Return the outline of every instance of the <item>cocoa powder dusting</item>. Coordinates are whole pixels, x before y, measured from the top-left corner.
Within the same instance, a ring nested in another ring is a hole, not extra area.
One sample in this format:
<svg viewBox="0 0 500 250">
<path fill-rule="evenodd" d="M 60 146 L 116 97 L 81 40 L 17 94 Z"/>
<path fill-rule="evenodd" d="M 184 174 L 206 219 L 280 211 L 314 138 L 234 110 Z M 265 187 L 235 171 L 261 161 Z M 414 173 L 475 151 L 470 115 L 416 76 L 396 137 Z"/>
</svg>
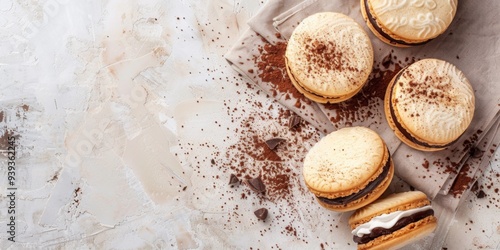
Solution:
<svg viewBox="0 0 500 250">
<path fill-rule="evenodd" d="M 278 201 L 283 200 L 292 202 L 291 192 L 292 188 L 297 187 L 301 171 L 299 163 L 301 163 L 306 152 L 303 146 L 303 141 L 313 138 L 319 138 L 319 132 L 315 130 L 308 131 L 301 128 L 309 124 L 304 121 L 298 124 L 292 129 L 288 128 L 290 118 L 295 115 L 290 110 L 279 107 L 279 122 L 283 130 L 288 132 L 284 134 L 278 134 L 274 133 L 271 135 L 286 138 L 286 143 L 281 143 L 278 147 L 273 150 L 266 143 L 265 136 L 262 135 L 263 131 L 269 128 L 257 126 L 264 121 L 273 119 L 263 112 L 252 113 L 241 121 L 241 131 L 238 131 L 238 141 L 227 149 L 225 160 L 222 166 L 224 171 L 228 171 L 243 179 L 250 179 L 255 176 L 259 176 L 266 187 L 265 199 L 272 201 Z"/>
<path fill-rule="evenodd" d="M 340 103 L 328 104 L 325 105 L 327 115 L 331 121 L 335 124 L 336 127 L 340 127 L 344 125 L 352 125 L 353 122 L 363 122 L 375 117 L 376 116 L 381 116 L 384 114 L 376 114 L 372 111 L 381 105 L 383 105 L 382 101 L 384 98 L 387 87 L 392 79 L 402 68 L 402 66 L 398 64 L 394 63 L 394 69 L 385 69 L 379 66 L 374 68 L 367 82 L 360 92 L 350 99 Z"/>
<path fill-rule="evenodd" d="M 429 169 L 429 161 L 426 159 L 424 159 L 424 163 L 422 165 L 425 169 Z"/>
<path fill-rule="evenodd" d="M 19 139 L 20 136 L 14 131 L 10 130 L 5 130 L 5 132 L 1 135 L 0 136 L 0 149 L 3 150 L 7 150 L 10 145 L 9 142 L 10 141 L 9 138 L 12 137 L 16 138 L 16 140 Z"/>
<path fill-rule="evenodd" d="M 306 58 L 314 67 L 309 66 L 309 72 L 315 69 L 315 67 L 323 68 L 329 70 L 334 70 L 339 71 L 344 69 L 349 66 L 345 64 L 342 59 L 343 55 L 342 51 L 338 51 L 334 43 L 330 41 L 331 42 L 325 43 L 324 41 L 314 40 L 308 39 L 308 40 L 305 46 L 305 50 L 308 51 Z"/>
<path fill-rule="evenodd" d="M 285 42 L 278 42 L 275 44 L 267 43 L 259 48 L 260 55 L 254 58 L 255 65 L 259 71 L 258 75 L 262 81 L 271 83 L 273 86 L 273 97 L 284 95 L 287 100 L 290 96 L 297 100 L 295 106 L 295 107 L 300 108 L 302 103 L 311 104 L 311 101 L 302 95 L 293 85 L 286 71 L 285 54 L 287 43 Z"/>
<path fill-rule="evenodd" d="M 465 163 L 460 170 L 454 182 L 451 187 L 450 192 L 454 195 L 452 196 L 457 197 L 467 190 L 471 184 L 472 178 L 470 175 L 472 173 L 469 173 L 470 168 L 469 164 Z"/>
</svg>

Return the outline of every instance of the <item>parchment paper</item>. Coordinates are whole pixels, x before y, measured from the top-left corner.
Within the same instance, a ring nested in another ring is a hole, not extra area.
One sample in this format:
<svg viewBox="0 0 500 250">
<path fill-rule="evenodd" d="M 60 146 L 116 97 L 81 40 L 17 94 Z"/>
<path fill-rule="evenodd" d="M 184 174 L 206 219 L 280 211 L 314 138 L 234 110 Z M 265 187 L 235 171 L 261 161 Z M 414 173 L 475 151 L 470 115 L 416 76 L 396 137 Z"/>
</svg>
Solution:
<svg viewBox="0 0 500 250">
<path fill-rule="evenodd" d="M 327 105 L 314 103 L 307 108 L 308 112 L 316 112 L 309 117 L 289 104 L 293 102 L 277 95 L 277 100 L 306 119 L 318 128 L 324 130 L 325 126 L 325 118 L 332 125 L 334 130 L 346 126 L 362 125 L 372 128 L 382 136 L 390 148 L 396 167 L 396 174 L 411 185 L 427 194 L 432 199 L 438 194 L 447 195 L 457 173 L 470 156 L 469 150 L 478 144 L 491 127 L 498 129 L 494 124 L 498 119 L 500 103 L 500 92 L 497 82 L 500 77 L 499 65 L 500 61 L 500 25 L 495 21 L 500 6 L 500 2 L 478 5 L 471 2 L 460 2 L 455 19 L 446 32 L 426 45 L 410 48 L 396 48 L 383 43 L 373 35 L 364 22 L 359 9 L 359 2 L 323 0 L 289 1 L 269 1 L 249 22 L 250 29 L 240 39 L 241 43 L 237 43 L 226 55 L 226 59 L 243 73 L 248 76 L 259 86 L 268 91 L 272 91 L 272 85 L 261 81 L 255 74 L 248 74 L 248 69 L 255 69 L 254 61 L 245 58 L 253 58 L 258 51 L 257 47 L 263 45 L 262 37 L 272 44 L 281 40 L 274 35 L 278 31 L 284 39 L 289 37 L 295 26 L 304 18 L 314 13 L 325 11 L 331 11 L 343 13 L 351 17 L 361 25 L 370 37 L 373 44 L 375 65 L 383 61 L 384 57 L 392 54 L 392 59 L 403 66 L 409 64 L 413 59 L 436 58 L 448 61 L 463 71 L 470 81 L 475 91 L 476 99 L 476 108 L 474 118 L 468 129 L 457 142 L 445 150 L 432 153 L 417 151 L 401 143 L 387 125 L 384 115 L 382 100 L 374 100 L 369 107 L 374 115 L 365 119 L 354 119 L 350 117 L 336 119 L 338 110 L 330 110 Z M 331 131 L 332 126 L 327 126 L 327 132 Z M 491 140 L 480 142 L 490 144 Z M 256 32 L 263 37 L 255 36 Z"/>
</svg>

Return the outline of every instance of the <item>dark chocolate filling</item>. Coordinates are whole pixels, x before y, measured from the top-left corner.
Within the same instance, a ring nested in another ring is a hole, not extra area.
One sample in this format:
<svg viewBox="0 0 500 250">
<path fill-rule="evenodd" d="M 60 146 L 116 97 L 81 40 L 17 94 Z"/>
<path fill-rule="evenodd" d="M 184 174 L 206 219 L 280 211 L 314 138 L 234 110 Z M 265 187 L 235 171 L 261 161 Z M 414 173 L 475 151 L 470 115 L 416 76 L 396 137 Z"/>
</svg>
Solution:
<svg viewBox="0 0 500 250">
<path fill-rule="evenodd" d="M 389 108 L 392 118 L 393 121 L 398 130 L 408 139 L 412 142 L 424 147 L 431 148 L 443 148 L 448 146 L 452 144 L 458 140 L 458 138 L 451 142 L 446 144 L 440 145 L 432 145 L 421 141 L 412 136 L 405 128 L 403 128 L 401 124 L 398 120 L 393 108 L 392 101 L 390 101 L 389 104 Z M 403 71 L 407 68 L 403 69 L 397 74 L 395 80 L 394 78 L 394 83 L 391 88 L 390 95 L 391 100 L 394 88 L 399 80 L 403 72 Z"/>
<path fill-rule="evenodd" d="M 373 16 L 370 11 L 368 0 L 365 0 L 364 8 L 368 18 L 373 27 L 380 35 L 389 40 L 391 44 L 399 44 L 403 45 L 412 46 L 422 45 L 427 43 L 433 39 L 431 39 L 427 40 L 427 41 L 415 43 L 410 43 L 400 40 L 395 39 L 393 38 L 382 30 L 378 25 L 375 18 Z"/>
<path fill-rule="evenodd" d="M 317 196 L 318 199 L 323 202 L 330 205 L 343 205 L 358 199 L 364 196 L 375 189 L 385 178 L 388 175 L 390 167 L 390 155 L 389 158 L 383 168 L 383 169 L 382 173 L 373 180 L 374 181 L 369 182 L 367 186 L 363 189 L 356 193 L 347 196 L 331 199 L 323 197 L 319 197 Z"/>
<path fill-rule="evenodd" d="M 381 236 L 385 235 L 390 234 L 402 228 L 411 223 L 413 223 L 430 216 L 434 215 L 434 211 L 431 209 L 422 211 L 399 219 L 392 228 L 385 229 L 387 228 L 377 227 L 372 229 L 370 234 L 366 234 L 360 237 L 355 235 L 353 237 L 354 242 L 360 244 L 364 244 L 369 242 Z"/>
</svg>

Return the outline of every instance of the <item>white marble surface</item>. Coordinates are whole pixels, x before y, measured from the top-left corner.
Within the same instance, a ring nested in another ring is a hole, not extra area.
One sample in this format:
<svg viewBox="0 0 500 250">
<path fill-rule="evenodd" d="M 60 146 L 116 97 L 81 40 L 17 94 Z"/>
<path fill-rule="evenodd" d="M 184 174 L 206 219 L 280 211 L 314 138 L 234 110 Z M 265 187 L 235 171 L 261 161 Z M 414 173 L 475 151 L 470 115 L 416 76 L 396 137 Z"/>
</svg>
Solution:
<svg viewBox="0 0 500 250">
<path fill-rule="evenodd" d="M 262 5 L 261 1 L 132 0 L 86 1 L 52 0 L 1 0 L 0 5 L 0 108 L 5 116 L 0 131 L 15 131 L 17 145 L 16 160 L 16 243 L 7 240 L 8 207 L 7 158 L 1 156 L 0 193 L 0 249 L 42 248 L 67 249 L 253 249 L 288 249 L 309 248 L 354 249 L 347 223 L 348 214 L 333 213 L 320 208 L 304 190 L 300 177 L 291 178 L 286 196 L 278 193 L 263 198 L 248 191 L 244 185 L 231 187 L 227 184 L 232 165 L 242 154 L 235 148 L 244 146 L 243 131 L 249 131 L 258 138 L 263 139 L 278 135 L 294 142 L 286 146 L 293 154 L 279 163 L 245 158 L 249 175 L 258 175 L 261 168 L 271 164 L 290 170 L 289 176 L 300 176 L 300 169 L 296 168 L 306 151 L 321 135 L 304 124 L 300 133 L 287 130 L 283 107 L 255 89 L 246 87 L 246 80 L 233 71 L 222 57 L 246 27 L 246 21 Z M 452 249 L 498 249 L 500 245 L 500 225 L 498 221 L 500 156 L 498 151 L 479 182 L 487 196 L 479 200 L 473 192 L 459 209 L 448 235 L 437 235 L 445 238 L 444 248 Z M 263 222 L 256 219 L 252 212 L 259 207 L 268 207 L 271 216 Z M 250 129 L 241 129 L 244 124 L 250 124 Z"/>
</svg>

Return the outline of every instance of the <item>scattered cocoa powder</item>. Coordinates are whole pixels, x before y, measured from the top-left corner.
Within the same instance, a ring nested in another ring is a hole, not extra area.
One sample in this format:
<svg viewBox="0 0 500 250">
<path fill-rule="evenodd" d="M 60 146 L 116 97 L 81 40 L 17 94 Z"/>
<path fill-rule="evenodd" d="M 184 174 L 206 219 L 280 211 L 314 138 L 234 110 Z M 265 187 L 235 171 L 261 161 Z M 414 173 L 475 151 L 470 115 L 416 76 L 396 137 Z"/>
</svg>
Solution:
<svg viewBox="0 0 500 250">
<path fill-rule="evenodd" d="M 307 61 L 312 65 L 329 70 L 335 70 L 339 71 L 344 69 L 345 66 L 342 62 L 342 58 L 343 54 L 342 51 L 337 50 L 335 44 L 332 42 L 326 43 L 322 41 L 316 40 L 312 40 L 309 38 L 305 44 L 306 57 Z M 308 72 L 315 70 L 315 68 L 309 65 Z"/>
<path fill-rule="evenodd" d="M 476 132 L 463 142 L 463 152 L 465 152 L 469 150 L 469 153 L 471 153 L 470 149 L 471 150 L 475 150 L 473 148 L 476 144 L 479 138 L 479 135 L 483 133 L 483 131 L 478 129 Z"/>
<path fill-rule="evenodd" d="M 289 225 L 285 227 L 286 233 L 286 234 L 290 235 L 297 236 L 297 232 L 295 228 L 293 226 Z"/>
<path fill-rule="evenodd" d="M 458 197 L 459 195 L 463 194 L 463 192 L 467 190 L 471 184 L 472 179 L 474 179 L 469 175 L 471 174 L 469 171 L 471 166 L 467 163 L 465 163 L 460 170 L 451 187 L 450 190 L 454 197 Z"/>
<path fill-rule="evenodd" d="M 0 149 L 3 150 L 7 150 L 10 145 L 9 142 L 12 141 L 8 139 L 12 137 L 16 138 L 16 140 L 19 139 L 19 135 L 14 131 L 12 130 L 8 130 L 8 129 L 4 131 L 4 132 L 0 137 Z"/>
<path fill-rule="evenodd" d="M 429 169 L 429 161 L 426 159 L 424 159 L 424 163 L 422 165 L 425 169 Z"/>
<path fill-rule="evenodd" d="M 325 109 L 327 117 L 333 122 L 335 127 L 339 128 L 345 126 L 350 126 L 357 122 L 363 122 L 376 117 L 383 117 L 384 113 L 375 113 L 378 107 L 383 106 L 383 99 L 384 99 L 387 87 L 394 76 L 404 67 L 416 61 L 416 58 L 408 58 L 404 64 L 400 62 L 395 62 L 396 57 L 392 57 L 390 52 L 381 62 L 375 64 L 366 84 L 363 87 L 359 93 L 344 102 L 332 104 L 325 104 Z"/>
<path fill-rule="evenodd" d="M 286 99 L 290 99 L 292 97 L 297 100 L 295 106 L 299 109 L 303 104 L 311 104 L 311 101 L 302 95 L 293 85 L 286 71 L 285 54 L 287 43 L 285 42 L 279 42 L 272 44 L 267 42 L 264 46 L 259 47 L 260 55 L 254 58 L 255 64 L 259 71 L 258 75 L 262 81 L 273 84 L 273 90 L 272 94 L 274 98 L 280 95 L 284 95 Z"/>
<path fill-rule="evenodd" d="M 445 157 L 445 159 L 438 158 L 433 161 L 432 164 L 442 170 L 443 173 L 458 173 L 458 169 L 460 165 L 460 164 L 456 162 L 452 162 L 450 158 L 449 157 Z"/>
<path fill-rule="evenodd" d="M 227 149 L 225 160 L 221 166 L 223 171 L 230 171 L 240 178 L 249 179 L 253 176 L 260 176 L 266 187 L 266 193 L 265 198 L 272 201 L 285 200 L 292 202 L 291 189 L 299 183 L 299 176 L 301 172 L 299 163 L 303 160 L 306 150 L 303 146 L 303 141 L 309 140 L 313 137 L 319 138 L 319 132 L 315 130 L 303 130 L 302 128 L 309 124 L 305 121 L 300 122 L 292 129 L 288 129 L 290 118 L 296 114 L 287 109 L 279 107 L 279 121 L 283 129 L 287 131 L 288 136 L 278 135 L 273 132 L 272 137 L 284 137 L 288 143 L 281 143 L 278 150 L 271 150 L 262 137 L 262 127 L 258 127 L 259 121 L 271 119 L 262 108 L 258 112 L 252 113 L 247 117 L 243 118 L 241 122 L 241 130 L 237 131 L 238 137 L 238 141 Z M 298 164 L 291 164 L 286 162 L 295 162 Z"/>
</svg>

